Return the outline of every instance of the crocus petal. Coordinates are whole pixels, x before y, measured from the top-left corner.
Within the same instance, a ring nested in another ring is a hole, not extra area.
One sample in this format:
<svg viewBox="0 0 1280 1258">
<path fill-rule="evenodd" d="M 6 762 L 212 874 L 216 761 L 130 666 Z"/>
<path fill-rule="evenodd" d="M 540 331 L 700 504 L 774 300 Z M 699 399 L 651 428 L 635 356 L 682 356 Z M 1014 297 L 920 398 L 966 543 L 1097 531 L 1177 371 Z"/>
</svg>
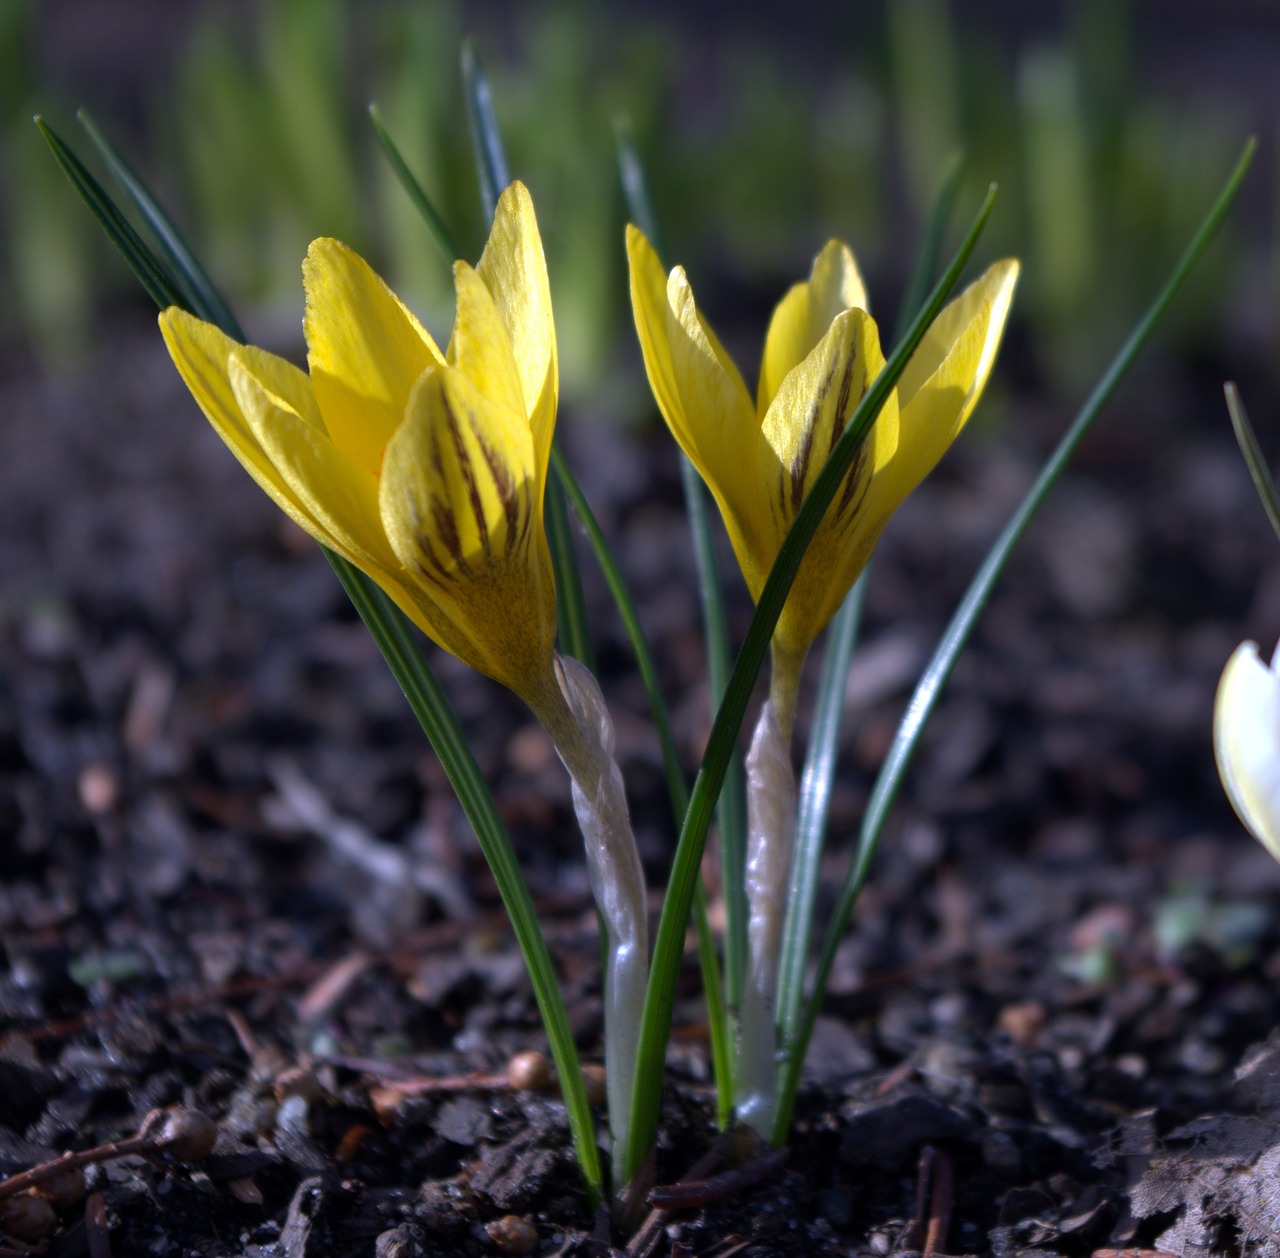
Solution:
<svg viewBox="0 0 1280 1258">
<path fill-rule="evenodd" d="M 973 410 L 991 370 L 1005 324 L 1018 274 L 1017 262 L 998 263 L 942 313 L 906 369 L 912 376 L 906 387 L 899 386 L 900 440 L 891 462 L 875 482 L 873 510 L 887 517 L 929 474 L 959 434 Z M 933 365 L 930 373 L 922 377 L 923 368 Z"/>
<path fill-rule="evenodd" d="M 174 306 L 159 315 L 160 329 L 175 365 L 199 406 L 233 454 L 276 505 L 313 536 L 320 527 L 307 506 L 288 485 L 260 445 L 251 426 L 246 422 L 229 376 L 232 355 L 248 355 L 265 374 L 268 355 L 240 344 L 213 326 Z M 319 422 L 313 402 L 310 407 L 310 422 Z M 281 369 L 290 365 L 276 358 Z M 304 403 L 299 409 L 305 414 L 308 409 Z"/>
<path fill-rule="evenodd" d="M 407 571 L 422 587 L 441 621 L 429 631 L 434 639 L 465 662 L 525 696 L 546 678 L 555 634 L 555 585 L 540 516 L 542 485 L 535 472 L 532 438 L 524 416 L 503 410 L 482 395 L 462 372 L 446 368 L 423 377 L 410 400 L 405 421 L 388 445 L 380 492 L 381 516 L 390 544 Z"/>
<path fill-rule="evenodd" d="M 518 365 L 507 329 L 490 291 L 476 271 L 463 261 L 453 265 L 457 303 L 454 328 L 446 357 L 448 362 L 466 375 L 481 393 L 500 407 L 518 414 L 528 414 Z"/>
<path fill-rule="evenodd" d="M 331 439 L 341 452 L 373 474 L 378 472 L 384 447 L 403 418 L 405 402 L 415 382 L 427 368 L 444 363 L 438 348 L 408 309 L 357 253 L 333 239 L 318 239 L 309 248 L 303 267 L 306 301 L 305 330 L 312 387 Z"/>
<path fill-rule="evenodd" d="M 627 234 L 632 304 L 642 353 L 652 391 L 669 428 L 716 496 L 732 535 L 735 530 L 753 546 L 768 515 L 768 506 L 760 501 L 756 467 L 758 422 L 755 410 L 739 372 L 699 314 L 683 269 L 677 267 L 667 278 L 655 251 L 640 231 L 629 224 Z"/>
<path fill-rule="evenodd" d="M 868 310 L 865 288 L 851 251 L 845 243 L 832 239 L 815 259 L 809 280 L 794 285 L 775 309 L 766 337 L 757 395 L 757 410 L 765 415 L 784 377 L 806 357 L 827 331 L 838 314 L 847 309 Z"/>
<path fill-rule="evenodd" d="M 853 412 L 883 362 L 876 324 L 863 310 L 846 310 L 833 320 L 823 336 L 802 361 L 787 374 L 761 424 L 761 435 L 779 462 L 784 481 L 778 485 L 775 496 L 785 503 L 784 520 L 793 519 Z"/>
<path fill-rule="evenodd" d="M 980 319 L 984 323 L 984 340 L 970 381 L 968 404 L 970 410 L 985 385 L 996 356 L 1011 304 L 1020 268 L 1017 260 L 1007 259 L 992 265 L 983 275 L 943 309 L 930 327 L 899 380 L 898 391 L 901 406 L 904 412 L 917 393 L 943 364 L 967 329 Z M 962 424 L 968 413 L 966 409 L 958 423 Z M 984 312 L 983 305 L 989 305 L 989 312 Z"/>
<path fill-rule="evenodd" d="M 759 579 L 761 589 L 778 546 L 864 394 L 885 365 L 875 322 L 862 310 L 849 310 L 838 316 L 827 333 L 806 359 L 785 378 L 762 425 L 780 446 L 784 435 L 794 453 L 783 465 L 783 479 L 770 496 L 784 508 L 775 510 L 775 544 Z M 775 633 L 785 649 L 802 653 L 827 623 L 865 563 L 883 525 L 867 508 L 880 469 L 890 460 L 900 432 L 896 395 L 891 392 L 854 458 L 841 487 L 818 528 L 802 562 Z"/>
<path fill-rule="evenodd" d="M 229 376 L 237 401 L 258 444 L 295 498 L 302 504 L 314 527 L 303 526 L 318 540 L 368 572 L 375 567 L 389 574 L 400 567 L 382 530 L 378 512 L 378 481 L 374 475 L 341 454 L 322 431 L 302 420 L 295 409 L 237 353 L 231 359 Z"/>
<path fill-rule="evenodd" d="M 1280 676 L 1260 660 L 1256 643 L 1244 642 L 1232 654 L 1223 672 L 1216 695 L 1214 715 L 1214 745 L 1219 774 L 1228 795 L 1243 824 L 1280 861 Z"/>
<path fill-rule="evenodd" d="M 532 439 L 522 414 L 501 407 L 483 395 L 465 375 L 453 368 L 425 376 L 410 398 L 404 423 L 389 444 L 383 472 L 382 516 L 394 550 L 408 568 L 420 563 L 440 575 L 464 574 L 494 562 L 527 540 L 536 490 Z"/>
<path fill-rule="evenodd" d="M 558 399 L 558 360 L 549 284 L 542 244 L 530 195 L 523 183 L 513 182 L 499 197 L 492 229 L 476 271 L 489 289 L 513 350 L 540 464 L 545 464 L 550 451 Z"/>
</svg>

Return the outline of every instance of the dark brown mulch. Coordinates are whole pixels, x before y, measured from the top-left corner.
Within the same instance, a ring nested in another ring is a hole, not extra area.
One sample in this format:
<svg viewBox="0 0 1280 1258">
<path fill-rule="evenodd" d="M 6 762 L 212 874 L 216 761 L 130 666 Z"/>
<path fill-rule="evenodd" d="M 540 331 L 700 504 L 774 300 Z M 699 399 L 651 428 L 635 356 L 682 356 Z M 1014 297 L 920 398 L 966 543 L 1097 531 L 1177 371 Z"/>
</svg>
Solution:
<svg viewBox="0 0 1280 1258">
<path fill-rule="evenodd" d="M 126 1158 L 89 1170 L 87 1200 L 65 1208 L 47 1253 L 137 1255 L 492 1254 L 527 1221 L 538 1253 L 602 1254 L 608 1234 L 586 1212 L 557 1101 L 497 1079 L 514 1053 L 542 1045 L 536 1012 L 476 846 L 412 717 L 315 548 L 284 524 L 200 421 L 153 336 L 128 330 L 83 380 L 53 385 L 19 369 L 0 382 L 0 926 L 0 1172 L 133 1133 L 154 1107 L 184 1104 L 216 1119 L 219 1143 L 200 1164 Z M 1280 870 L 1235 824 L 1213 772 L 1209 714 L 1216 675 L 1238 638 L 1280 628 L 1280 569 L 1210 379 L 1185 380 L 1166 362 L 1125 394 L 1025 544 L 927 738 L 844 949 L 815 1043 L 788 1159 L 707 1166 L 686 1207 L 655 1218 L 640 1239 L 665 1254 L 1112 1253 L 1280 1255 L 1270 1190 L 1280 1152 L 1273 1060 L 1264 1050 L 1238 1085 L 1234 1073 L 1280 1018 Z M 876 562 L 864 648 L 850 680 L 847 745 L 834 803 L 832 885 L 912 679 L 983 551 L 1066 418 L 1017 397 L 990 415 L 895 521 Z M 594 923 L 565 788 L 545 739 L 503 692 L 442 659 L 443 674 L 526 863 L 585 1055 L 600 1054 Z M 567 445 L 633 580 L 691 766 L 707 726 L 697 622 L 672 448 L 660 433 L 625 438 L 567 416 Z M 652 885 L 660 887 L 673 840 L 655 747 L 621 633 L 593 582 L 604 677 Z M 678 1014 L 658 1182 L 680 1181 L 716 1141 L 696 977 L 690 970 Z"/>
</svg>

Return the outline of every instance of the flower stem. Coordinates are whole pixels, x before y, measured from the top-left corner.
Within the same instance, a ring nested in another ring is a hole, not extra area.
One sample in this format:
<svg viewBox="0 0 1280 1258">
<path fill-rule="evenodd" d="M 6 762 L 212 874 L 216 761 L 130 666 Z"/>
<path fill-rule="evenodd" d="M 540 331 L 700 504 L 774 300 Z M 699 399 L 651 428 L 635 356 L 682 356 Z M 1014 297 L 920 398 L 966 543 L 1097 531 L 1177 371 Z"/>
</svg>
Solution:
<svg viewBox="0 0 1280 1258">
<path fill-rule="evenodd" d="M 796 780 L 789 753 L 805 652 L 780 651 L 776 639 L 772 647 L 770 697 L 761 710 L 746 762 L 748 825 L 745 889 L 749 912 L 748 935 L 748 965 L 740 1015 L 737 1048 L 737 1117 L 767 1139 L 772 1135 L 777 1083 L 777 1043 L 774 1014 L 780 946 L 795 835 L 797 805 Z"/>
<path fill-rule="evenodd" d="M 592 890 L 607 937 L 604 983 L 604 1016 L 606 1083 L 615 1193 L 623 1190 L 623 1163 L 642 1009 L 648 974 L 648 937 L 645 881 L 633 835 L 621 775 L 613 755 L 614 729 L 597 682 L 586 667 L 569 657 L 556 658 L 554 686 L 545 686 L 526 700 L 550 736 L 572 780 L 573 803 L 583 836 Z"/>
</svg>

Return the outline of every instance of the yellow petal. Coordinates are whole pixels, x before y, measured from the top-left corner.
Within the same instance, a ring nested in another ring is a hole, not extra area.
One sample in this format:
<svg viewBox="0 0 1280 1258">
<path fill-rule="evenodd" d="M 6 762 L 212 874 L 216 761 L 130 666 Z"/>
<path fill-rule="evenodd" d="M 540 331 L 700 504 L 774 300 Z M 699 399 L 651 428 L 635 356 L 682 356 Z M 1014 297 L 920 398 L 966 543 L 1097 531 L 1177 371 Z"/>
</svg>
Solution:
<svg viewBox="0 0 1280 1258">
<path fill-rule="evenodd" d="M 730 531 L 754 546 L 768 517 L 768 506 L 760 501 L 757 467 L 758 422 L 753 404 L 736 367 L 699 314 L 683 270 L 678 267 L 666 278 L 655 251 L 640 231 L 629 224 L 627 234 L 633 312 L 650 386 L 668 427 L 714 493 Z"/>
<path fill-rule="evenodd" d="M 333 239 L 318 239 L 311 245 L 303 266 L 306 300 L 305 331 L 312 388 L 331 438 L 342 454 L 376 475 L 385 445 L 401 422 L 411 389 L 426 368 L 444 362 L 435 344 L 404 304 L 356 253 Z"/>
<path fill-rule="evenodd" d="M 776 461 L 774 489 L 770 496 L 774 518 L 786 531 L 871 381 L 883 365 L 876 324 L 863 310 L 848 310 L 838 315 L 806 357 L 785 376 L 761 424 L 761 436 Z M 854 472 L 861 466 L 863 476 L 875 465 L 864 459 L 855 461 Z"/>
<path fill-rule="evenodd" d="M 399 565 L 383 532 L 379 511 L 377 477 L 341 454 L 324 433 L 301 418 L 295 409 L 249 361 L 233 353 L 228 374 L 234 393 L 254 437 L 295 499 L 302 504 L 313 526 L 304 525 L 317 539 L 366 571 L 398 569 Z"/>
<path fill-rule="evenodd" d="M 273 501 L 302 527 L 315 536 L 319 527 L 309 509 L 288 485 L 261 446 L 251 426 L 246 421 L 229 376 L 232 355 L 248 356 L 263 373 L 287 376 L 291 365 L 262 351 L 243 346 L 213 326 L 173 306 L 159 316 L 161 331 L 174 363 L 199 406 L 230 450 Z M 297 372 L 299 380 L 295 404 L 310 424 L 319 423 L 313 402 L 308 405 L 297 393 L 308 392 L 306 377 Z"/>
<path fill-rule="evenodd" d="M 513 182 L 500 196 L 492 228 L 476 271 L 489 290 L 512 347 L 540 465 L 549 457 L 558 400 L 558 361 L 550 291 L 542 244 L 530 195 L 523 183 Z"/>
<path fill-rule="evenodd" d="M 1256 643 L 1244 642 L 1234 651 L 1224 670 L 1216 693 L 1214 716 L 1214 747 L 1220 777 L 1237 814 L 1249 830 L 1280 861 L 1280 683 L 1274 658 L 1270 669 L 1261 661 Z"/>
<path fill-rule="evenodd" d="M 815 259 L 809 280 L 794 285 L 775 309 L 766 338 L 757 394 L 757 408 L 760 415 L 766 412 L 785 376 L 806 357 L 827 331 L 837 315 L 847 309 L 868 310 L 866 292 L 851 250 L 842 242 L 832 239 Z"/>
<path fill-rule="evenodd" d="M 983 317 L 984 302 L 990 305 L 990 311 L 986 318 L 984 343 L 975 366 L 971 389 L 974 402 L 984 386 L 993 364 L 1012 300 L 1020 268 L 1016 260 L 1006 259 L 991 266 L 983 275 L 943 309 L 928 331 L 900 378 L 898 388 L 900 404 L 904 411 L 916 394 L 943 363 L 956 343 L 975 320 Z"/>
<path fill-rule="evenodd" d="M 535 692 L 548 676 L 555 633 L 555 584 L 540 516 L 543 481 L 535 469 L 532 439 L 525 416 L 500 408 L 479 393 L 469 379 L 456 369 L 446 368 L 424 377 L 412 396 L 404 424 L 388 445 L 379 500 L 385 531 L 407 574 L 421 586 L 436 621 L 427 632 L 452 654 L 523 695 Z"/>
<path fill-rule="evenodd" d="M 778 547 L 867 389 L 885 365 L 875 322 L 863 310 L 850 310 L 838 316 L 827 333 L 804 361 L 783 380 L 761 430 L 778 457 L 777 476 L 771 491 Z M 866 510 L 877 467 L 887 461 L 898 436 L 897 396 L 891 393 L 858 451 L 801 564 L 774 637 L 784 650 L 801 656 L 829 620 L 865 564 L 883 526 Z M 768 570 L 768 564 L 758 578 L 761 589 Z"/>
<path fill-rule="evenodd" d="M 454 326 L 446 360 L 465 374 L 482 394 L 498 405 L 517 414 L 528 415 L 521 377 L 508 332 L 489 290 L 476 271 L 463 261 L 454 264 L 457 307 Z"/>
<path fill-rule="evenodd" d="M 899 387 L 900 423 L 899 446 L 887 470 L 876 479 L 876 511 L 890 514 L 927 476 L 959 434 L 975 406 L 991 370 L 1006 321 L 1018 273 L 1017 262 L 999 262 L 942 313 L 903 374 L 907 384 Z M 923 369 L 932 367 L 927 376 L 922 376 Z"/>
<path fill-rule="evenodd" d="M 435 581 L 448 581 L 477 574 L 530 543 L 543 490 L 535 471 L 531 433 L 522 414 L 499 406 L 481 394 L 467 377 L 456 369 L 442 369 L 424 378 L 412 394 L 404 423 L 389 443 L 382 476 L 381 513 L 391 546 L 405 567 Z"/>
</svg>

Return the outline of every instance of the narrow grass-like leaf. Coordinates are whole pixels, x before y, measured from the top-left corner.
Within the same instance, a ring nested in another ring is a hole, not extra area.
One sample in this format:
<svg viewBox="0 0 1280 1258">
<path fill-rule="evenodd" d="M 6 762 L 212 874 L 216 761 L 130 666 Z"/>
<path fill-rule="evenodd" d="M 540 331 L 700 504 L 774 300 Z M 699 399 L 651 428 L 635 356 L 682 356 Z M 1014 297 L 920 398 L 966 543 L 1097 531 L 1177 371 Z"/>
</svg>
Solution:
<svg viewBox="0 0 1280 1258">
<path fill-rule="evenodd" d="M 85 109 L 77 111 L 77 118 L 106 163 L 113 176 L 152 234 L 160 256 L 186 298 L 189 309 L 199 317 L 220 327 L 236 340 L 244 341 L 244 335 L 229 306 L 188 245 L 169 216 Z"/>
<path fill-rule="evenodd" d="M 566 1105 L 571 1134 L 592 1207 L 603 1199 L 603 1176 L 581 1068 L 551 959 L 511 843 L 491 794 L 445 696 L 437 682 L 413 628 L 381 590 L 360 571 L 322 545 L 323 551 L 373 636 L 437 754 L 476 833 L 508 913 L 534 989 Z M 37 120 L 65 172 L 115 244 L 122 239 L 130 246 L 120 252 L 161 310 L 174 303 L 193 313 L 175 279 L 140 237 L 113 234 L 116 223 L 128 224 L 118 207 L 85 170 L 69 147 Z M 238 326 L 228 307 L 229 325 L 222 328 L 230 336 Z"/>
<path fill-rule="evenodd" d="M 805 763 L 800 784 L 796 835 L 780 955 L 776 1019 L 782 1048 L 794 1041 L 804 994 L 804 976 L 812 936 L 831 792 L 844 709 L 845 688 L 870 568 L 865 567 L 828 630 L 817 704 L 809 736 Z M 922 240 L 912 277 L 899 310 L 894 340 L 902 339 L 910 319 L 924 302 L 939 264 L 942 243 L 963 168 L 958 154 L 947 163 Z"/>
<path fill-rule="evenodd" d="M 741 751 L 736 747 L 715 809 L 721 841 L 721 886 L 724 899 L 724 988 L 718 988 L 719 966 L 709 967 L 707 958 L 717 956 L 705 915 L 705 890 L 700 881 L 695 905 L 699 955 L 703 969 L 703 986 L 707 998 L 719 1124 L 723 1127 L 734 1109 L 730 1030 L 724 1020 L 724 1007 L 737 1008 L 741 1002 L 746 963 L 746 778 Z M 680 475 L 698 575 L 698 590 L 703 616 L 703 637 L 707 651 L 707 678 L 713 705 L 719 706 L 732 668 L 724 595 L 719 579 L 705 490 L 694 464 L 681 452 Z M 631 218 L 658 252 L 662 254 L 662 234 L 629 120 L 620 116 L 612 121 L 618 153 L 618 169 Z M 676 825 L 683 824 L 690 793 L 682 791 L 676 811 Z M 717 1042 L 723 1042 L 724 1060 Z"/>
<path fill-rule="evenodd" d="M 487 218 L 492 220 L 500 194 L 511 181 L 505 151 L 493 106 L 491 91 L 472 42 L 468 40 L 462 46 L 461 61 L 468 120 L 483 207 Z"/>
<path fill-rule="evenodd" d="M 628 1176 L 634 1176 L 656 1140 L 661 1099 L 665 1048 L 669 1033 L 686 928 L 697 882 L 706 835 L 752 690 L 789 591 L 806 549 L 858 450 L 910 359 L 962 272 L 992 211 L 996 193 L 992 186 L 960 248 L 906 335 L 863 397 L 796 516 L 765 584 L 715 720 L 682 828 L 659 923 L 642 1024 L 626 1162 Z"/>
<path fill-rule="evenodd" d="M 816 906 L 827 821 L 843 717 L 848 670 L 859 629 L 868 572 L 863 570 L 827 631 L 824 657 L 803 771 L 799 786 L 796 831 L 783 932 L 779 952 L 779 969 L 775 1021 L 781 1045 L 786 1046 L 793 1037 L 803 999 L 804 978 Z"/>
<path fill-rule="evenodd" d="M 747 961 L 747 928 L 749 913 L 745 890 L 746 830 L 746 779 L 743 755 L 736 742 L 715 809 L 720 841 L 721 891 L 725 907 L 725 996 L 728 1006 L 736 1011 L 741 1004 Z M 693 463 L 681 452 L 681 472 L 685 503 L 693 544 L 704 630 L 709 690 L 714 712 L 723 700 L 733 668 L 724 597 L 712 537 L 712 525 L 707 492 Z"/>
<path fill-rule="evenodd" d="M 1223 387 L 1233 428 L 1245 462 L 1273 529 L 1280 539 L 1280 496 L 1253 428 L 1249 420 L 1235 383 L 1230 381 Z"/>
<path fill-rule="evenodd" d="M 111 242 L 115 246 L 143 287 L 161 309 L 174 305 L 186 307 L 187 303 L 175 281 L 167 272 L 115 203 L 67 144 L 40 116 L 35 116 L 34 122 L 53 153 L 55 159 Z"/>
<path fill-rule="evenodd" d="M 370 103 L 368 110 L 370 119 L 381 147 L 400 183 L 424 221 L 433 239 L 449 266 L 462 255 L 445 222 L 410 169 L 400 150 L 393 140 L 386 126 L 376 103 Z"/>
<path fill-rule="evenodd" d="M 886 818 L 924 729 L 955 664 L 1009 558 L 1049 492 L 1212 239 L 1233 202 L 1253 155 L 1255 144 L 1251 138 L 1218 197 L 1157 298 L 1134 329 L 1044 465 L 1025 498 L 992 547 L 957 608 L 911 698 L 875 786 L 861 825 L 857 846 L 826 935 L 810 997 L 794 1043 L 787 1045 L 787 1056 L 780 1077 L 778 1109 L 773 1135 L 776 1143 L 784 1139 L 790 1124 L 804 1056 L 818 1015 L 835 956 L 870 867 Z"/>
<path fill-rule="evenodd" d="M 537 919 L 537 913 L 495 803 L 463 733 L 407 621 L 377 585 L 347 561 L 321 547 L 382 652 L 431 743 L 473 827 L 500 894 L 527 967 L 555 1065 L 580 1166 L 593 1206 L 602 1199 L 603 1181 L 592 1117 L 577 1052 L 563 1002 L 555 970 Z"/>
</svg>

